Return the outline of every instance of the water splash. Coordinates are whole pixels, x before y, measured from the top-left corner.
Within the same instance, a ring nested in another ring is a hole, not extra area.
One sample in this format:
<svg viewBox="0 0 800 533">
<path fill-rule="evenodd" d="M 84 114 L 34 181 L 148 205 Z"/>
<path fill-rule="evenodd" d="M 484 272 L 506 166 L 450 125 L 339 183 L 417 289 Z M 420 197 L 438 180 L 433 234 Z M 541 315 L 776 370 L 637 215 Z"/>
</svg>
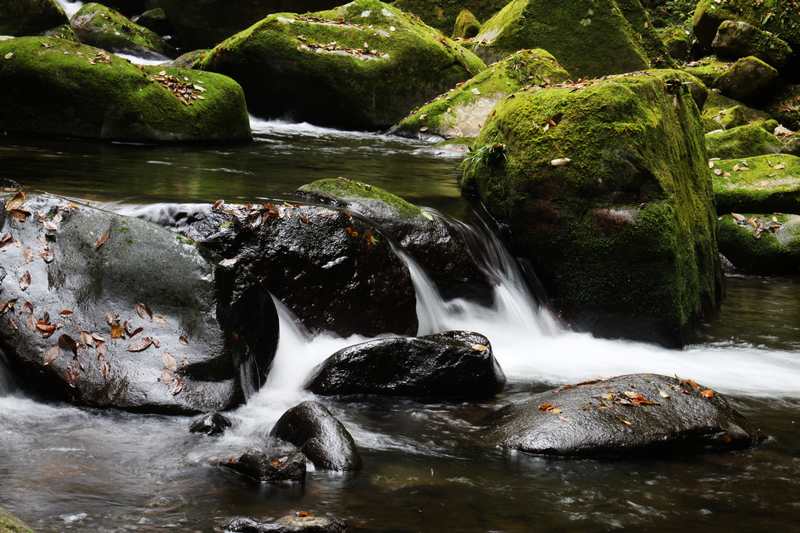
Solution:
<svg viewBox="0 0 800 533">
<path fill-rule="evenodd" d="M 80 9 L 83 5 L 83 2 L 78 0 L 57 0 L 58 4 L 62 7 L 66 14 L 69 19 L 76 14 Z"/>
</svg>

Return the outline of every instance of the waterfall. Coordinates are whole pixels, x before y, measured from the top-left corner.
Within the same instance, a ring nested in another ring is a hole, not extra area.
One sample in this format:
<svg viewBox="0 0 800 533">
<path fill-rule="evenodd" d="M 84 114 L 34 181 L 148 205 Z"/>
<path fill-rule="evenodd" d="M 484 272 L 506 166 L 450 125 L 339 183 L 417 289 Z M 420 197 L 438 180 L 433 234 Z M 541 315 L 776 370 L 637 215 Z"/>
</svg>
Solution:
<svg viewBox="0 0 800 533">
<path fill-rule="evenodd" d="M 70 18 L 83 6 L 83 2 L 76 0 L 57 0 L 58 4 L 62 7 L 68 17 Z"/>
</svg>

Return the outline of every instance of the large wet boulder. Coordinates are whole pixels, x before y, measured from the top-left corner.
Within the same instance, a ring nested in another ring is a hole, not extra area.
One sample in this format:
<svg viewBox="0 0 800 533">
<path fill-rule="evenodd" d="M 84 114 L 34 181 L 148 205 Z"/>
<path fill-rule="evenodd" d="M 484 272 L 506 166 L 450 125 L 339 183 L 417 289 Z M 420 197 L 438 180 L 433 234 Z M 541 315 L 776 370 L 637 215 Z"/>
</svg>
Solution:
<svg viewBox="0 0 800 533">
<path fill-rule="evenodd" d="M 201 416 L 192 421 L 190 428 L 190 433 L 197 433 L 212 436 L 216 436 L 222 434 L 233 425 L 230 419 L 218 412 L 212 412 Z"/>
<path fill-rule="evenodd" d="M 249 449 L 242 454 L 227 459 L 221 462 L 220 465 L 256 481 L 264 483 L 301 483 L 305 481 L 307 462 L 306 456 L 296 451 L 290 451 L 273 455 L 261 450 Z"/>
<path fill-rule="evenodd" d="M 800 213 L 800 158 L 789 155 L 765 155 L 755 157 L 715 161 L 711 161 L 714 175 L 714 192 L 719 213 L 727 213 L 731 211 L 760 213 L 777 212 Z"/>
<path fill-rule="evenodd" d="M 321 516 L 316 516 L 312 513 L 305 511 L 301 511 L 291 515 L 285 516 L 274 521 L 262 522 L 248 518 L 237 518 L 228 522 L 224 527 L 225 533 L 343 533 L 347 531 L 348 527 L 345 521 L 333 517 Z"/>
<path fill-rule="evenodd" d="M 697 4 L 693 19 L 694 32 L 701 44 L 707 47 L 711 45 L 721 24 L 727 20 L 747 22 L 762 30 L 767 31 L 787 42 L 791 46 L 796 49 L 800 49 L 800 11 L 794 1 L 715 0 L 700 0 Z"/>
<path fill-rule="evenodd" d="M 775 135 L 774 132 L 778 126 L 777 122 L 773 120 L 764 121 L 747 124 L 726 130 L 713 131 L 706 134 L 706 144 L 709 157 L 725 159 L 743 158 L 760 155 L 781 153 L 796 149 L 795 145 Z"/>
<path fill-rule="evenodd" d="M 379 187 L 344 178 L 318 180 L 302 187 L 298 190 L 308 197 L 321 202 L 328 202 L 337 207 L 365 218 L 378 226 L 382 234 L 392 239 L 396 245 L 414 259 L 430 277 L 445 299 L 465 298 L 491 303 L 495 281 L 491 273 L 482 268 L 475 259 L 475 255 L 469 252 L 473 244 L 472 235 L 461 223 L 448 219 L 436 213 L 424 210 Z"/>
<path fill-rule="evenodd" d="M 613 0 L 573 0 L 554 9 L 550 0 L 512 0 L 496 15 L 483 24 L 480 34 L 476 37 L 474 51 L 488 62 L 494 62 L 522 49 L 542 48 L 550 52 L 574 77 L 593 77 L 608 74 L 642 70 L 651 67 L 651 61 L 641 32 L 652 30 L 636 27 L 627 19 L 620 2 Z M 630 8 L 629 1 L 625 0 L 625 9 Z"/>
<path fill-rule="evenodd" d="M 568 81 L 570 76 L 546 50 L 522 50 L 494 64 L 466 82 L 455 87 L 414 111 L 400 122 L 393 130 L 400 135 L 427 137 L 433 135 L 447 139 L 459 138 L 466 139 L 477 137 L 486 120 L 497 103 L 512 93 L 524 87 L 535 86 L 544 87 Z"/>
<path fill-rule="evenodd" d="M 100 49 L 55 38 L 43 37 L 22 37 L 0 42 L 0 84 L 3 88 L 3 104 L 0 108 L 0 131 L 25 134 L 52 135 L 133 141 L 223 141 L 246 140 L 250 138 L 250 128 L 243 92 L 233 80 L 216 74 L 162 67 L 140 67 Z"/>
<path fill-rule="evenodd" d="M 316 469 L 334 471 L 358 471 L 362 465 L 361 458 L 353 438 L 341 422 L 335 418 L 327 408 L 318 402 L 306 401 L 286 411 L 271 430 L 270 437 L 295 445 L 314 465 Z"/>
<path fill-rule="evenodd" d="M 233 2 L 229 0 L 193 0 L 189 2 L 182 0 L 157 0 L 157 6 L 163 9 L 176 33 L 176 37 L 183 47 L 202 48 L 213 47 L 232 35 L 245 29 L 272 13 L 286 12 L 303 13 L 328 9 L 347 3 L 347 0 L 237 0 Z"/>
<path fill-rule="evenodd" d="M 727 20 L 720 25 L 712 45 L 713 50 L 718 56 L 735 60 L 743 57 L 754 56 L 766 62 L 779 70 L 783 68 L 792 56 L 793 50 L 785 41 L 746 22 Z"/>
<path fill-rule="evenodd" d="M 720 250 L 739 272 L 758 275 L 800 275 L 800 215 L 777 213 L 756 213 L 744 212 L 727 214 L 720 218 L 719 241 Z"/>
<path fill-rule="evenodd" d="M 81 405 L 167 413 L 191 413 L 232 408 L 263 383 L 278 344 L 278 317 L 269 293 L 255 283 L 234 294 L 220 281 L 213 264 L 204 259 L 197 248 L 172 232 L 151 223 L 45 195 L 27 197 L 20 193 L 5 197 L 5 207 L 0 209 L 0 258 L 6 275 L 0 285 L 0 347 L 25 385 L 37 393 L 62 398 Z"/>
<path fill-rule="evenodd" d="M 389 127 L 401 119 L 412 109 L 481 71 L 485 65 L 475 55 L 420 21 L 389 5 L 376 0 L 357 0 L 339 8 L 306 15 L 284 13 L 272 15 L 214 48 L 202 63 L 202 69 L 223 73 L 237 80 L 244 87 L 251 111 L 260 116 L 281 117 L 344 128 L 377 129 Z"/>
<path fill-rule="evenodd" d="M 342 211 L 317 206 L 266 203 L 254 206 L 219 205 L 189 212 L 176 212 L 159 222 L 172 226 L 197 243 L 203 252 L 217 258 L 227 279 L 234 286 L 256 280 L 263 285 L 295 315 L 306 328 L 314 332 L 331 331 L 343 336 L 356 334 L 371 336 L 387 333 L 410 335 L 417 332 L 416 297 L 408 268 L 373 224 Z"/>
<path fill-rule="evenodd" d="M 728 69 L 718 77 L 714 85 L 725 95 L 731 98 L 745 102 L 759 102 L 765 100 L 777 87 L 779 79 L 779 73 L 775 68 L 755 56 L 749 56 L 738 60 Z"/>
<path fill-rule="evenodd" d="M 484 202 L 491 213 L 510 228 L 512 251 L 530 261 L 556 309 L 568 322 L 601 335 L 646 339 L 674 345 L 681 344 L 691 326 L 717 306 L 722 294 L 722 278 L 715 237 L 716 220 L 702 126 L 694 98 L 677 73 L 664 71 L 620 76 L 549 89 L 522 91 L 498 106 L 465 161 L 462 189 Z"/>
<path fill-rule="evenodd" d="M 490 399 L 504 388 L 505 376 L 494 356 L 489 340 L 480 334 L 465 332 L 449 332 L 417 338 L 387 338 L 370 341 L 340 350 L 323 362 L 314 372 L 307 385 L 308 390 L 321 395 L 361 395 L 404 396 L 425 399 Z"/>
<path fill-rule="evenodd" d="M 438 29 L 447 36 L 456 28 L 459 15 L 465 10 L 469 11 L 478 21 L 485 21 L 498 12 L 507 4 L 509 0 L 395 0 L 394 5 L 400 9 L 418 16 L 428 25 Z"/>
<path fill-rule="evenodd" d="M 83 43 L 113 52 L 124 53 L 160 58 L 174 54 L 174 49 L 156 33 L 149 29 L 134 23 L 119 12 L 97 3 L 89 3 L 82 6 L 80 10 L 73 16 L 70 22 L 72 28 L 79 39 Z"/>
<path fill-rule="evenodd" d="M 62 25 L 68 24 L 68 20 L 63 10 L 55 0 L 0 0 L 0 35 L 11 35 L 18 36 L 38 34 Z"/>
<path fill-rule="evenodd" d="M 666 454 L 739 449 L 756 444 L 760 437 L 757 429 L 732 407 L 722 395 L 690 380 L 682 381 L 677 378 L 648 374 L 616 377 L 612 379 L 569 386 L 535 395 L 528 400 L 502 410 L 494 422 L 489 440 L 504 448 L 534 454 L 576 457 L 630 456 L 636 454 Z"/>
</svg>

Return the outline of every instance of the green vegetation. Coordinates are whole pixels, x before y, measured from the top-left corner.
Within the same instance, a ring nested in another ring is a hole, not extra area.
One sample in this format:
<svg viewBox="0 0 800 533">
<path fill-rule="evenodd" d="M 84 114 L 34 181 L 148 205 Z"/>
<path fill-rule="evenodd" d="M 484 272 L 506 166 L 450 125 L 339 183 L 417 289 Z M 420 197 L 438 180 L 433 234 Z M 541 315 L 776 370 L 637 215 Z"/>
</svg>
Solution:
<svg viewBox="0 0 800 533">
<path fill-rule="evenodd" d="M 458 38 L 467 39 L 475 37 L 480 31 L 481 26 L 480 22 L 471 11 L 464 9 L 459 14 L 456 20 L 453 31 L 453 38 Z"/>
<path fill-rule="evenodd" d="M 154 53 L 161 55 L 169 55 L 172 49 L 160 36 L 148 29 L 134 23 L 121 14 L 103 5 L 96 3 L 90 3 L 84 5 L 74 16 L 71 21 L 72 26 L 81 42 L 111 51 L 117 52 Z"/>
<path fill-rule="evenodd" d="M 396 0 L 393 5 L 402 10 L 420 17 L 428 25 L 438 29 L 447 35 L 451 33 L 462 10 L 469 10 L 480 22 L 488 19 L 499 11 L 507 4 L 508 0 Z"/>
<path fill-rule="evenodd" d="M 774 34 L 789 43 L 791 47 L 800 47 L 800 10 L 795 0 L 699 0 L 693 19 L 695 33 L 702 44 L 706 46 L 710 46 L 721 23 L 726 20 L 741 20 Z"/>
<path fill-rule="evenodd" d="M 381 188 L 350 179 L 340 177 L 336 178 L 318 180 L 298 188 L 301 192 L 317 194 L 346 202 L 364 200 L 373 200 L 382 202 L 391 208 L 402 218 L 413 218 L 422 215 L 422 209 L 408 202 L 402 198 Z"/>
<path fill-rule="evenodd" d="M 770 116 L 766 113 L 749 107 L 742 103 L 722 95 L 715 91 L 711 91 L 703 109 L 703 121 L 706 131 L 709 132 L 721 129 L 729 129 L 755 122 L 769 120 Z"/>
<path fill-rule="evenodd" d="M 779 154 L 727 160 L 713 161 L 714 171 L 713 185 L 718 211 L 725 214 L 732 211 L 747 212 L 787 212 L 800 213 L 800 158 L 791 155 Z"/>
<path fill-rule="evenodd" d="M 33 533 L 32 529 L 13 516 L 9 514 L 0 507 L 0 532 L 5 533 Z"/>
<path fill-rule="evenodd" d="M 778 125 L 777 121 L 769 120 L 742 125 L 726 130 L 706 133 L 706 147 L 710 158 L 732 159 L 769 154 L 776 154 L 785 151 L 786 146 L 773 132 Z"/>
<path fill-rule="evenodd" d="M 800 216 L 777 213 L 766 214 L 738 213 L 720 216 L 719 231 L 719 241 L 720 251 L 740 270 L 747 273 L 763 275 L 800 275 Z"/>
</svg>

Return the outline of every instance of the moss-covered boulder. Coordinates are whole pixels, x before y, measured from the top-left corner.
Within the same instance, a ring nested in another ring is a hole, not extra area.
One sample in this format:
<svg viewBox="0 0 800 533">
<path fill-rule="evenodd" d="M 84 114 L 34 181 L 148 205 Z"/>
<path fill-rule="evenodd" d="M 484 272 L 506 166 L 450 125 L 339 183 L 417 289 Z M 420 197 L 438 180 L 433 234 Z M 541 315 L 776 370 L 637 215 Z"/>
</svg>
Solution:
<svg viewBox="0 0 800 533">
<path fill-rule="evenodd" d="M 481 28 L 480 22 L 471 11 L 465 9 L 461 11 L 456 19 L 453 31 L 452 37 L 456 39 L 469 39 L 477 36 Z"/>
<path fill-rule="evenodd" d="M 242 140 L 250 138 L 249 122 L 243 92 L 233 80 L 216 74 L 180 69 L 136 66 L 101 49 L 50 37 L 21 37 L 0 43 L 0 84 L 3 88 L 3 104 L 0 108 L 0 131 L 25 134 L 54 135 L 138 141 L 179 141 Z"/>
<path fill-rule="evenodd" d="M 162 36 L 167 35 L 171 35 L 174 31 L 163 8 L 153 8 L 155 9 L 150 9 L 132 18 L 132 21 L 141 26 L 148 29 L 157 34 Z"/>
<path fill-rule="evenodd" d="M 177 40 L 185 48 L 210 48 L 234 34 L 247 28 L 270 14 L 281 12 L 290 12 L 303 13 L 331 8 L 345 4 L 346 0 L 179 0 L 158 0 L 158 7 L 163 9 L 175 31 Z"/>
<path fill-rule="evenodd" d="M 0 0 L 0 35 L 10 35 L 17 36 L 38 34 L 69 22 L 63 10 L 55 0 Z"/>
<path fill-rule="evenodd" d="M 710 91 L 709 96 L 703 109 L 703 121 L 706 132 L 715 131 L 721 129 L 729 129 L 755 122 L 770 120 L 770 115 L 762 111 L 749 107 L 742 103 L 722 95 L 715 91 Z"/>
<path fill-rule="evenodd" d="M 179 68 L 183 68 L 194 69 L 199 67 L 199 66 L 210 51 L 209 49 L 200 49 L 184 53 L 172 61 L 172 66 Z"/>
<path fill-rule="evenodd" d="M 720 25 L 712 45 L 714 51 L 719 57 L 734 59 L 750 56 L 754 56 L 781 70 L 789 60 L 793 53 L 792 49 L 785 41 L 746 22 L 727 20 Z"/>
<path fill-rule="evenodd" d="M 738 212 L 789 212 L 800 213 L 800 158 L 790 155 L 767 155 L 729 160 L 711 161 L 714 176 L 713 187 L 719 213 Z"/>
<path fill-rule="evenodd" d="M 165 56 L 170 55 L 174 51 L 170 45 L 154 32 L 131 21 L 123 15 L 101 4 L 95 3 L 85 4 L 71 19 L 71 26 L 81 42 L 113 52 L 117 52 L 146 55 Z"/>
<path fill-rule="evenodd" d="M 463 10 L 468 10 L 479 20 L 483 21 L 488 19 L 499 11 L 507 4 L 509 0 L 395 0 L 394 5 L 399 9 L 418 16 L 427 24 L 438 29 L 448 35 L 453 29 L 459 16 Z"/>
<path fill-rule="evenodd" d="M 771 100 L 767 104 L 766 111 L 768 112 L 785 126 L 795 130 L 800 130 L 800 85 L 787 85 L 778 91 Z"/>
<path fill-rule="evenodd" d="M 423 137 L 433 135 L 447 139 L 476 137 L 496 104 L 510 94 L 526 86 L 547 86 L 569 80 L 569 75 L 548 52 L 539 49 L 520 51 L 505 59 L 492 65 L 465 83 L 459 85 L 418 109 L 401 121 L 395 129 L 397 133 L 413 136 L 419 135 Z"/>
<path fill-rule="evenodd" d="M 716 80 L 716 87 L 724 94 L 732 98 L 746 102 L 755 102 L 764 100 L 776 89 L 779 78 L 779 74 L 776 69 L 760 59 L 753 56 L 749 56 L 738 60 Z"/>
<path fill-rule="evenodd" d="M 671 57 L 678 61 L 686 61 L 689 59 L 692 45 L 692 32 L 683 26 L 670 26 L 656 29 L 656 33 L 663 43 Z"/>
<path fill-rule="evenodd" d="M 746 273 L 762 275 L 800 275 L 800 215 L 776 213 L 771 214 L 734 213 L 720 217 L 719 228 L 719 245 L 721 253 L 733 264 L 736 269 Z"/>
<path fill-rule="evenodd" d="M 33 533 L 33 530 L 21 521 L 0 508 L 0 532 L 5 533 Z"/>
<path fill-rule="evenodd" d="M 619 2 L 612 0 L 576 0 L 560 3 L 556 9 L 550 0 L 513 0 L 499 13 L 483 24 L 481 32 L 475 39 L 475 51 L 488 62 L 494 62 L 520 49 L 542 48 L 548 50 L 573 76 L 592 77 L 608 74 L 641 70 L 652 66 L 643 34 L 646 28 L 639 28 L 627 18 Z M 630 7 L 629 0 L 625 0 L 626 12 Z"/>
<path fill-rule="evenodd" d="M 202 63 L 202 68 L 231 76 L 242 84 L 251 110 L 260 116 L 290 116 L 294 119 L 335 127 L 377 129 L 388 127 L 400 120 L 412 109 L 483 70 L 486 66 L 476 56 L 440 33 L 394 7 L 376 0 L 357 0 L 337 9 L 306 15 L 286 13 L 272 15 L 214 48 Z"/>
<path fill-rule="evenodd" d="M 793 47 L 800 47 L 800 10 L 795 0 L 699 0 L 693 19 L 694 30 L 697 37 L 704 46 L 710 46 L 713 41 L 722 22 L 728 20 L 739 20 L 744 21 L 770 32 L 787 42 Z"/>
<path fill-rule="evenodd" d="M 558 310 L 569 322 L 602 335 L 643 338 L 679 345 L 692 324 L 720 302 L 722 280 L 715 236 L 716 218 L 700 117 L 695 101 L 676 76 L 674 84 L 663 81 L 665 77 L 644 73 L 549 89 L 520 92 L 497 107 L 466 160 L 462 186 L 467 192 L 477 194 L 494 216 L 510 227 L 513 251 L 531 262 Z"/>
<path fill-rule="evenodd" d="M 733 63 L 720 60 L 714 56 L 707 56 L 699 60 L 688 63 L 681 68 L 700 79 L 709 87 L 716 87 L 718 79 L 730 69 Z"/>
<path fill-rule="evenodd" d="M 789 144 L 774 134 L 775 129 L 779 126 L 776 120 L 768 120 L 747 124 L 726 130 L 713 131 L 706 134 L 706 147 L 710 158 L 732 159 L 786 152 L 795 149 L 794 144 Z"/>
</svg>

